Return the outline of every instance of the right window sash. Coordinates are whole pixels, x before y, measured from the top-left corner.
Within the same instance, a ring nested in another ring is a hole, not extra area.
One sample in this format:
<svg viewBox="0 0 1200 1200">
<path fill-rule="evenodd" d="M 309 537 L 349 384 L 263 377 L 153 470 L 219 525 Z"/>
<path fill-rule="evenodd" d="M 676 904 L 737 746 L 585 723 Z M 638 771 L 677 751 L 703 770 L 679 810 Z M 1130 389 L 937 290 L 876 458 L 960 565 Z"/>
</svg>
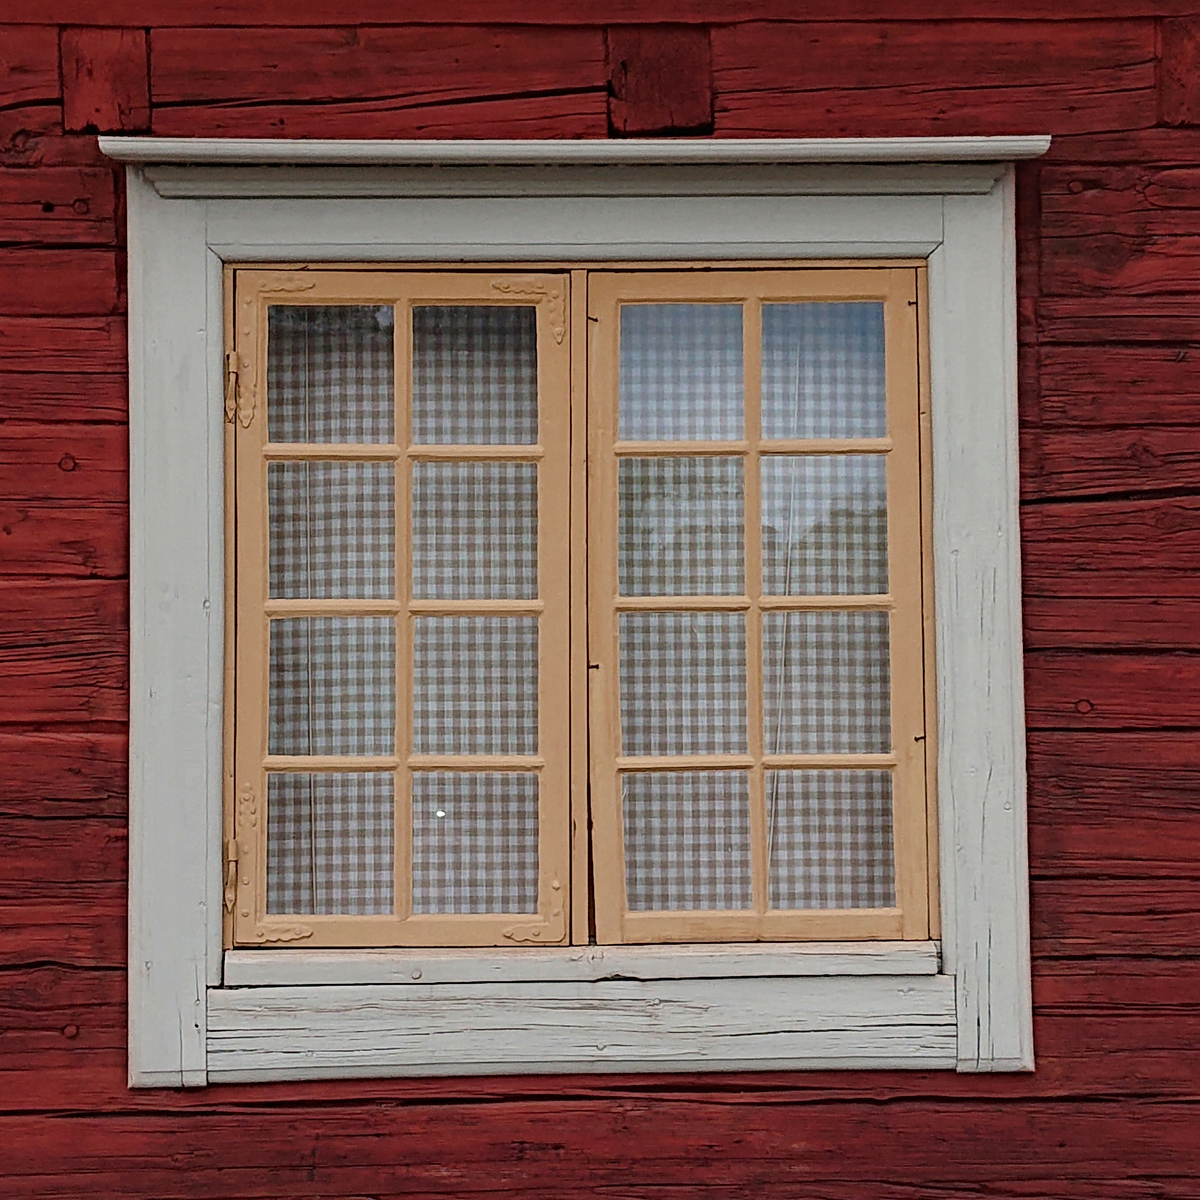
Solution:
<svg viewBox="0 0 1200 1200">
<path fill-rule="evenodd" d="M 919 344 L 920 267 L 864 269 L 589 272 L 589 658 L 595 926 L 599 943 L 924 938 L 930 937 L 932 770 L 928 768 L 933 653 L 929 630 L 928 547 Z"/>
</svg>

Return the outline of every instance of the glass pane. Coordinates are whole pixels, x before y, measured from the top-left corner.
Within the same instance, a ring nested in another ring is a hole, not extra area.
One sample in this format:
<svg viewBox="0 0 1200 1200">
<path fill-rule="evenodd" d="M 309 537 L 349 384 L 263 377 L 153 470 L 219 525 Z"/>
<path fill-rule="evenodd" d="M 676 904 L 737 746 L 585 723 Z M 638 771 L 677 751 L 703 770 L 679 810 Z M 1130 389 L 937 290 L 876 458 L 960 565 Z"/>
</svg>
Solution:
<svg viewBox="0 0 1200 1200">
<path fill-rule="evenodd" d="M 394 310 L 392 306 L 281 306 L 269 306 L 268 331 L 267 414 L 270 442 L 387 443 L 394 442 Z"/>
<path fill-rule="evenodd" d="M 415 753 L 524 755 L 538 752 L 538 619 L 534 617 L 461 617 L 421 617 L 414 621 L 414 749 Z"/>
<path fill-rule="evenodd" d="M 413 595 L 418 598 L 484 599 L 491 598 L 534 598 L 537 594 L 537 465 L 532 463 L 490 462 L 420 462 L 413 464 L 413 528 L 412 549 Z"/>
<path fill-rule="evenodd" d="M 883 303 L 875 302 L 821 303 L 767 304 L 763 305 L 762 432 L 765 438 L 881 437 L 887 435 Z"/>
<path fill-rule="evenodd" d="M 752 907 L 748 775 L 740 771 L 628 773 L 622 776 L 623 820 L 625 846 L 627 907 L 632 911 L 718 909 L 744 909 Z"/>
<path fill-rule="evenodd" d="M 767 753 L 886 753 L 890 751 L 889 619 L 887 612 L 818 612 L 765 613 L 763 617 L 765 749 Z"/>
<path fill-rule="evenodd" d="M 536 912 L 538 897 L 538 777 L 533 774 L 490 772 L 419 772 L 413 775 L 413 910 L 418 913 L 453 913 Z"/>
<path fill-rule="evenodd" d="M 393 912 L 394 781 L 391 773 L 350 773 L 290 774 L 270 774 L 268 784 L 267 909 L 270 914 L 385 914 Z"/>
<path fill-rule="evenodd" d="M 778 909 L 836 909 L 893 907 L 895 903 L 891 773 L 886 771 L 815 770 L 811 771 L 767 771 L 766 780 L 770 907 Z"/>
<path fill-rule="evenodd" d="M 269 547 L 270 596 L 276 598 L 392 598 L 395 594 L 394 561 L 395 524 L 394 507 L 394 468 L 391 462 L 276 462 L 268 465 Z"/>
<path fill-rule="evenodd" d="M 528 306 L 470 306 L 421 306 L 413 308 L 412 440 L 414 444 L 534 444 L 538 440 L 536 307 Z"/>
<path fill-rule="evenodd" d="M 656 755 L 744 753 L 747 745 L 746 700 L 745 616 L 741 613 L 689 613 L 639 612 L 620 614 L 620 676 L 623 754 L 628 755 Z"/>
<path fill-rule="evenodd" d="M 386 755 L 395 752 L 395 623 L 391 617 L 304 617 L 271 620 L 270 627 L 269 720 L 269 752 L 273 754 L 322 755 Z"/>
<path fill-rule="evenodd" d="M 744 437 L 743 384 L 742 308 L 736 304 L 627 304 L 621 306 L 619 437 L 623 440 L 730 440 Z"/>
<path fill-rule="evenodd" d="M 888 588 L 886 460 L 881 454 L 807 457 L 763 457 L 762 464 L 763 589 L 767 595 L 845 595 L 886 593 Z"/>
<path fill-rule="evenodd" d="M 625 458 L 619 462 L 619 551 L 620 595 L 744 595 L 743 461 L 737 457 L 683 457 L 679 458 Z"/>
</svg>

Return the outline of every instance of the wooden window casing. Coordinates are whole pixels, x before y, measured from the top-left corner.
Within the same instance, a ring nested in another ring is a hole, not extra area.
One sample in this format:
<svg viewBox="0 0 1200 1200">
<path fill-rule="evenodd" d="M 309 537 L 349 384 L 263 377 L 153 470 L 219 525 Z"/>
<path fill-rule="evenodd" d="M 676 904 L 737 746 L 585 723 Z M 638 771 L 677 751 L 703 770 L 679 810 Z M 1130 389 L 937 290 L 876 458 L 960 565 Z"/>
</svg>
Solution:
<svg viewBox="0 0 1200 1200">
<path fill-rule="evenodd" d="M 787 270 L 649 270 L 411 271 L 238 269 L 235 278 L 233 466 L 236 558 L 228 610 L 235 615 L 234 745 L 227 822 L 232 846 L 227 937 L 232 945 L 375 946 L 468 946 L 577 943 L 791 940 L 920 939 L 930 936 L 933 878 L 927 830 L 933 827 L 926 731 L 933 728 L 928 583 L 928 469 L 923 458 L 919 315 L 923 270 L 917 266 Z M 757 431 L 762 303 L 875 299 L 885 305 L 887 438 L 850 440 L 619 443 L 616 438 L 618 315 L 621 302 L 736 302 L 743 305 L 745 430 Z M 652 761 L 623 758 L 620 745 L 617 613 L 640 608 L 653 611 L 732 610 L 747 613 L 747 755 Z M 763 751 L 760 623 L 763 611 L 875 609 L 890 613 L 892 752 L 885 755 L 765 755 Z M 395 915 L 358 916 L 266 913 L 266 774 L 285 769 L 390 771 L 396 779 Z M 396 755 L 377 759 L 278 758 L 267 754 L 267 644 L 272 616 L 393 615 L 397 621 Z M 411 831 L 407 815 L 413 772 L 441 769 L 539 772 L 538 911 L 525 914 L 412 914 L 410 896 Z M 750 778 L 753 908 L 731 912 L 627 912 L 619 798 L 622 772 L 698 768 L 746 768 Z M 525 758 L 413 756 L 411 744 L 411 625 L 417 614 L 536 613 L 539 619 L 539 753 Z M 616 584 L 616 467 L 622 455 L 737 455 L 744 462 L 745 596 L 620 598 Z M 416 446 L 408 439 L 411 307 L 439 303 L 536 305 L 539 439 L 536 446 Z M 538 597 L 536 601 L 414 601 L 409 594 L 410 462 L 430 459 L 538 461 Z M 272 304 L 395 304 L 395 445 L 270 444 L 265 417 L 267 308 Z M 768 910 L 764 771 L 782 768 L 883 768 L 892 772 L 896 905 L 888 909 Z M 764 455 L 850 454 L 886 455 L 889 589 L 886 595 L 763 597 L 761 585 L 759 465 Z M 396 588 L 394 600 L 269 600 L 267 590 L 266 464 L 305 460 L 396 462 Z"/>
</svg>

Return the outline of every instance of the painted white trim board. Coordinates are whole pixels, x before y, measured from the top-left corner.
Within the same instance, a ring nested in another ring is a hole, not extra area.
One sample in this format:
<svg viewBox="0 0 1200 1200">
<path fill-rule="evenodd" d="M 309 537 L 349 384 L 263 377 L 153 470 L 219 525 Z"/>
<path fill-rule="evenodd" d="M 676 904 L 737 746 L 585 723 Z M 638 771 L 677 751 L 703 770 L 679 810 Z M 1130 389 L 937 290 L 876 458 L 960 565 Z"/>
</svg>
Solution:
<svg viewBox="0 0 1200 1200">
<path fill-rule="evenodd" d="M 759 1056 L 777 1040 L 779 976 L 640 982 L 712 996 L 658 1043 L 633 1035 L 618 1068 L 598 1032 L 611 1018 L 604 1006 L 572 1000 L 603 981 L 530 984 L 561 989 L 551 999 L 580 1040 L 559 1059 L 538 1050 L 538 1070 L 669 1069 L 698 1029 L 723 1037 L 730 1011 L 719 1001 L 725 987 L 738 988 L 762 1008 L 743 1008 L 730 1066 L 904 1065 L 905 1054 L 878 1055 L 879 1031 L 894 1022 L 896 1045 L 910 1045 L 909 1065 L 932 1065 L 921 1046 L 961 1071 L 1032 1068 L 1026 858 L 1016 451 L 1014 187 L 1010 170 L 986 191 L 961 192 L 961 166 L 946 167 L 945 192 L 930 190 L 930 170 L 906 192 L 904 165 L 880 165 L 848 195 L 656 195 L 651 187 L 593 199 L 553 190 L 556 169 L 525 168 L 530 194 L 512 195 L 512 167 L 472 174 L 472 194 L 463 198 L 253 196 L 253 180 L 262 176 L 249 166 L 242 196 L 165 198 L 135 167 L 129 171 L 131 361 L 130 1081 L 134 1086 L 201 1085 L 209 1078 L 303 1078 L 305 1057 L 296 1053 L 323 1038 L 323 1071 L 360 1073 L 367 1052 L 339 1039 L 339 997 L 318 983 L 297 988 L 307 1008 L 283 1018 L 283 987 L 222 987 L 221 949 L 222 261 L 577 259 L 929 256 L 936 513 L 933 516 L 939 677 L 939 823 L 942 850 L 943 963 L 940 975 L 788 977 L 790 1002 L 803 1008 L 820 978 L 854 990 L 863 1018 L 839 1042 L 821 1034 L 790 1042 L 780 1058 Z M 946 1014 L 936 1006 L 903 1020 L 890 987 L 953 999 L 955 1047 L 947 1057 L 943 1042 Z M 389 1073 L 454 1073 L 476 1068 L 395 1049 Z M 458 1005 L 483 984 L 437 983 L 440 1003 Z M 397 992 L 378 993 L 389 1022 L 415 1011 Z M 346 984 L 365 1005 L 377 994 Z"/>
</svg>

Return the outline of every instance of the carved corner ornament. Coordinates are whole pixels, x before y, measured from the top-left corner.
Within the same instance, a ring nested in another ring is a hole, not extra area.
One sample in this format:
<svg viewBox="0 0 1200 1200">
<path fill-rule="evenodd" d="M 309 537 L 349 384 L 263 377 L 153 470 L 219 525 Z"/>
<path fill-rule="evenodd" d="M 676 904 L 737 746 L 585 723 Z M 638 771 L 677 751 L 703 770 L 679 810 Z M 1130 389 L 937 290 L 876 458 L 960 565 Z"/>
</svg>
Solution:
<svg viewBox="0 0 1200 1200">
<path fill-rule="evenodd" d="M 556 877 L 551 884 L 551 906 L 545 922 L 512 925 L 503 930 L 503 936 L 512 942 L 557 944 L 562 942 L 566 935 L 562 888 L 561 882 Z"/>
<path fill-rule="evenodd" d="M 547 303 L 547 314 L 551 332 L 557 344 L 563 344 L 566 332 L 566 288 L 565 281 L 555 281 L 546 283 L 529 281 L 510 282 L 506 281 L 497 281 L 492 283 L 492 289 L 508 296 L 538 299 L 544 298 Z"/>
</svg>

